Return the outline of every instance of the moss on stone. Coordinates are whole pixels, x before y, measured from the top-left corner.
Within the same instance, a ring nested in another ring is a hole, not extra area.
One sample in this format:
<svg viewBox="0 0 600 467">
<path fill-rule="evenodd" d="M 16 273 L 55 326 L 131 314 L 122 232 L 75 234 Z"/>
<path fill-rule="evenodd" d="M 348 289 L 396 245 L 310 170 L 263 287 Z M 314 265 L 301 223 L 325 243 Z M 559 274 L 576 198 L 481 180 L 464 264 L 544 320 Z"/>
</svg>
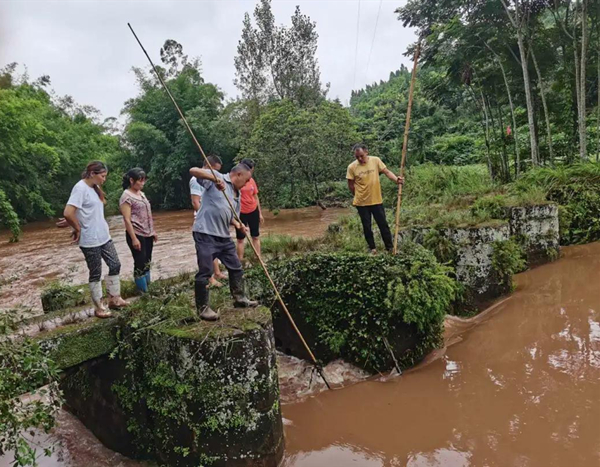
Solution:
<svg viewBox="0 0 600 467">
<path fill-rule="evenodd" d="M 261 328 L 271 324 L 271 314 L 269 309 L 263 306 L 252 308 L 243 309 L 230 307 L 219 309 L 220 320 L 216 322 L 199 321 L 185 325 L 174 326 L 170 324 L 158 327 L 157 329 L 169 335 L 201 341 L 208 336 L 213 336 L 226 337 Z"/>
<path fill-rule="evenodd" d="M 117 346 L 117 321 L 113 319 L 103 320 L 96 318 L 89 318 L 84 321 L 72 324 L 65 325 L 55 329 L 39 333 L 34 338 L 57 364 L 59 368 L 64 369 L 77 365 L 85 361 L 110 353 Z"/>
</svg>

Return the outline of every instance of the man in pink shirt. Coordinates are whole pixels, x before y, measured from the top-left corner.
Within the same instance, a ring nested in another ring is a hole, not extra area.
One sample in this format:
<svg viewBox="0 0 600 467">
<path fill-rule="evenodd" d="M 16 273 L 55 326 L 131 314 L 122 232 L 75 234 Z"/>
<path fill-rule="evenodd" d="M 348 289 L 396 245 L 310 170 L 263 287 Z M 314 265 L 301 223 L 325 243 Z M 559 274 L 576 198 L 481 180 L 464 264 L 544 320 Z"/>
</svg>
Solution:
<svg viewBox="0 0 600 467">
<path fill-rule="evenodd" d="M 255 181 L 252 177 L 240 191 L 241 203 L 241 211 L 240 218 L 242 222 L 249 227 L 252 242 L 259 256 L 260 256 L 260 238 L 259 225 L 264 222 L 258 195 L 259 191 Z M 241 262 L 243 260 L 245 245 L 245 235 L 241 230 L 236 230 L 237 246 L 237 253 Z M 243 159 L 239 163 L 246 165 L 253 174 L 255 165 L 253 160 L 249 159 Z"/>
</svg>

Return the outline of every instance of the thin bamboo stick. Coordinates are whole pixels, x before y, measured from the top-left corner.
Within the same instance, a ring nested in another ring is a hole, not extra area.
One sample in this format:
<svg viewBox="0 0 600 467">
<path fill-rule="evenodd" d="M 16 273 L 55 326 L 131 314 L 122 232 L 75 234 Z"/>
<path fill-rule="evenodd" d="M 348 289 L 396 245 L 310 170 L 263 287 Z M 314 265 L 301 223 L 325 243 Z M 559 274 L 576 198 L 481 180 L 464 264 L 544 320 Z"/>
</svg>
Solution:
<svg viewBox="0 0 600 467">
<path fill-rule="evenodd" d="M 404 179 L 405 172 L 406 158 L 411 116 L 414 90 L 419 55 L 420 53 L 421 39 L 419 39 L 415 52 L 414 58 L 414 62 L 411 79 L 407 112 L 405 126 L 401 161 L 400 172 L 400 176 Z M 395 256 L 397 253 L 398 237 L 399 233 L 400 213 L 402 198 L 403 183 L 398 184 L 398 192 L 395 223 L 394 245 L 393 252 Z"/>
</svg>

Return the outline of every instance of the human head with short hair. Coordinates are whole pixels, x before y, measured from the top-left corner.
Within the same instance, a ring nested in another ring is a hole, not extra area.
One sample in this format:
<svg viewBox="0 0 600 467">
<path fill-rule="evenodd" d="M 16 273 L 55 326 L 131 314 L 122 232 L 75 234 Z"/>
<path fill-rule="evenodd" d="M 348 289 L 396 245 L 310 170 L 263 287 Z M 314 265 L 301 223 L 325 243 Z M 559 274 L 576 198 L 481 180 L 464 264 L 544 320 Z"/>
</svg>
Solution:
<svg viewBox="0 0 600 467">
<path fill-rule="evenodd" d="M 207 157 L 207 159 L 213 169 L 213 170 L 220 171 L 222 167 L 222 161 L 220 157 L 216 155 L 211 155 Z M 203 167 L 204 168 L 208 169 L 210 165 L 208 165 L 205 160 Z"/>
<path fill-rule="evenodd" d="M 362 143 L 357 143 L 352 148 L 355 159 L 357 160 L 359 164 L 363 165 L 367 163 L 368 159 L 368 149 L 366 145 Z"/>
<path fill-rule="evenodd" d="M 245 164 L 239 163 L 230 171 L 230 179 L 235 188 L 239 190 L 251 179 L 252 175 L 251 169 Z"/>
</svg>

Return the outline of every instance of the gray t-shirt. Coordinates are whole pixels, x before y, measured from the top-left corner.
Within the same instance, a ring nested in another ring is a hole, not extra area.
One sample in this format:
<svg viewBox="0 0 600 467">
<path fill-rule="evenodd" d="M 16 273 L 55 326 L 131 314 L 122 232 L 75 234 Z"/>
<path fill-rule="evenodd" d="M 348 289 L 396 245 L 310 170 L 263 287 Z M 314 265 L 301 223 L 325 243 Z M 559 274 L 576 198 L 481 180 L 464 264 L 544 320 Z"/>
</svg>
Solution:
<svg viewBox="0 0 600 467">
<path fill-rule="evenodd" d="M 81 227 L 79 243 L 79 247 L 91 248 L 103 245 L 111 239 L 108 225 L 104 217 L 104 204 L 99 197 L 95 190 L 87 184 L 84 180 L 80 180 L 73 188 L 69 199 L 66 205 L 71 205 L 77 208 L 76 215 Z"/>
<path fill-rule="evenodd" d="M 225 197 L 216 187 L 213 181 L 198 179 L 198 182 L 205 190 L 202 195 L 202 201 L 200 209 L 196 216 L 192 231 L 224 238 L 231 237 L 229 229 L 233 218 L 233 214 Z M 240 212 L 240 203 L 239 194 L 231 182 L 229 174 L 222 174 L 215 172 L 216 176 L 224 181 L 226 187 L 225 192 L 231 201 L 238 215 Z"/>
</svg>

